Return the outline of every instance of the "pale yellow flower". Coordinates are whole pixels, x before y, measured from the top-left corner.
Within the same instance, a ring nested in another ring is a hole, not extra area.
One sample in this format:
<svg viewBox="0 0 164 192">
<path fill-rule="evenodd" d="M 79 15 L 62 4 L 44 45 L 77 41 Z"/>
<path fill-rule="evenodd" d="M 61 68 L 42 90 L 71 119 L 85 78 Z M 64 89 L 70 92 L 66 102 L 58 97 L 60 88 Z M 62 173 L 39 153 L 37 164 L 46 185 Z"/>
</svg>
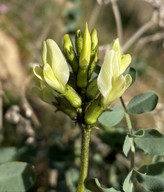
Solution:
<svg viewBox="0 0 164 192">
<path fill-rule="evenodd" d="M 35 66 L 33 70 L 35 75 L 40 79 L 40 80 L 45 81 L 46 84 L 55 90 L 60 93 L 64 93 L 65 91 L 65 87 L 67 83 L 69 78 L 70 72 L 69 68 L 64 56 L 61 51 L 56 42 L 51 39 L 49 39 L 45 41 L 43 45 L 43 53 L 42 51 L 43 65 L 41 66 Z"/>
<path fill-rule="evenodd" d="M 111 50 L 108 50 L 101 68 L 97 81 L 99 90 L 103 97 L 103 104 L 106 106 L 110 105 L 111 103 L 121 96 L 130 85 L 132 81 L 132 79 L 130 75 L 128 74 L 124 76 L 123 73 L 129 65 L 131 61 L 131 56 L 129 55 L 122 55 L 121 52 L 119 43 L 118 39 L 116 39 Z"/>
</svg>

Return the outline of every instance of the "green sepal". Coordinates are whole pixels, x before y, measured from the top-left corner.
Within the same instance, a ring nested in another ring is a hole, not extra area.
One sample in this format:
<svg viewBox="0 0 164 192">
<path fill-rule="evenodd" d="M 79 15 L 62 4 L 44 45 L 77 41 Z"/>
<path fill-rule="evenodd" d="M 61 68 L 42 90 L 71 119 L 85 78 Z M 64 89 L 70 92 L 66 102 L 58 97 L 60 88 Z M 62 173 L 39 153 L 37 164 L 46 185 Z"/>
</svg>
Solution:
<svg viewBox="0 0 164 192">
<path fill-rule="evenodd" d="M 57 108 L 58 110 L 63 112 L 68 115 L 71 119 L 76 120 L 78 115 L 77 112 L 77 110 L 73 107 L 72 106 L 69 101 L 64 98 L 65 97 L 60 96 L 58 97 L 56 97 L 56 101 L 58 102 L 53 103 Z"/>
<path fill-rule="evenodd" d="M 74 73 L 77 73 L 78 69 L 78 60 L 77 60 L 73 45 L 73 44 L 69 35 L 67 33 L 65 36 L 64 34 L 64 38 L 63 47 L 64 53 L 68 62 L 69 62 L 71 66 Z"/>
<path fill-rule="evenodd" d="M 87 99 L 91 100 L 94 99 L 99 92 L 99 90 L 97 84 L 97 78 L 96 76 L 93 80 L 92 78 L 92 81 L 90 81 L 86 89 L 86 93 Z"/>
<path fill-rule="evenodd" d="M 82 103 L 82 102 L 81 98 L 73 88 L 67 84 L 66 86 L 66 90 L 64 94 L 62 94 L 70 103 L 73 107 L 77 108 L 81 107 Z"/>
<path fill-rule="evenodd" d="M 51 103 L 55 102 L 56 98 L 55 100 L 55 95 L 51 89 L 45 86 L 40 88 L 41 87 L 38 87 L 34 86 L 33 88 L 33 92 L 42 100 L 45 102 L 50 103 L 48 104 L 53 104 Z"/>
<path fill-rule="evenodd" d="M 91 125 L 96 123 L 98 119 L 98 118 L 105 109 L 104 105 L 102 104 L 101 99 L 99 96 L 98 98 L 93 101 L 88 107 L 85 113 L 84 119 L 85 119 L 86 124 Z"/>
</svg>

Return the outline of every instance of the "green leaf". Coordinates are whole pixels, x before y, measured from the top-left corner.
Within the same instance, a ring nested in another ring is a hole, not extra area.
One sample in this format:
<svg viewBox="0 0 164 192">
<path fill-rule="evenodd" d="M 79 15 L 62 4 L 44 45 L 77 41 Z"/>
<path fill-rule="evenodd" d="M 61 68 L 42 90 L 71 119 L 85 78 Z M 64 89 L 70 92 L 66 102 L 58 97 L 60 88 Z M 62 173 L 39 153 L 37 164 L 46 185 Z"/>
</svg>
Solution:
<svg viewBox="0 0 164 192">
<path fill-rule="evenodd" d="M 79 174 L 78 170 L 77 170 L 73 168 L 68 170 L 67 170 L 65 174 L 67 189 L 68 187 L 69 191 L 76 191 L 76 184 L 78 180 L 79 176 Z"/>
<path fill-rule="evenodd" d="M 5 163 L 5 162 L 13 160 L 14 157 L 16 156 L 17 152 L 15 147 L 4 147 L 0 148 L 0 164 Z"/>
<path fill-rule="evenodd" d="M 154 110 L 158 102 L 158 97 L 154 92 L 150 91 L 150 92 L 143 93 L 136 96 L 132 98 L 132 99 L 127 106 L 128 112 L 132 114 L 140 114 Z"/>
<path fill-rule="evenodd" d="M 127 74 L 131 74 L 130 75 L 132 78 L 132 82 L 130 86 L 136 81 L 137 77 L 137 72 L 134 68 L 130 67 L 127 71 Z"/>
<path fill-rule="evenodd" d="M 88 179 L 85 184 L 86 188 L 93 192 L 121 192 L 117 190 L 116 190 L 113 188 L 107 188 L 109 189 L 102 188 L 98 180 L 99 179 L 93 178 L 89 179 Z"/>
<path fill-rule="evenodd" d="M 161 133 L 154 129 L 149 129 L 145 130 L 142 130 L 143 131 L 143 135 L 141 135 L 137 137 L 134 139 L 136 146 L 143 150 L 145 152 L 152 155 L 157 155 L 161 156 L 164 155 L 164 135 L 161 134 Z M 136 135 L 140 132 L 142 131 L 140 130 L 136 133 Z"/>
<path fill-rule="evenodd" d="M 35 175 L 34 168 L 32 165 L 22 162 L 7 162 L 7 163 L 0 165 L 0 191 L 7 192 L 11 192 L 11 188 L 12 190 L 12 192 L 25 192 L 32 187 L 32 186 L 35 182 L 36 177 Z"/>
<path fill-rule="evenodd" d="M 134 173 L 135 173 L 132 169 L 125 179 L 123 184 L 123 188 L 124 192 L 133 192 L 133 181 Z"/>
<path fill-rule="evenodd" d="M 112 127 L 116 125 L 122 120 L 124 116 L 124 112 L 123 108 L 119 105 L 116 105 L 113 109 L 112 111 L 106 111 L 102 113 L 98 120 L 99 120 L 100 124 L 104 125 L 102 126 L 107 126 L 108 128 L 108 126 Z"/>
<path fill-rule="evenodd" d="M 157 162 L 159 163 L 148 165 L 146 165 L 142 167 L 141 168 L 139 171 L 136 171 L 136 177 L 138 181 L 145 189 L 146 190 L 153 192 L 163 192 L 164 190 L 164 162 Z"/>
<path fill-rule="evenodd" d="M 127 135 L 124 142 L 123 147 L 123 151 L 126 157 L 127 157 L 131 147 L 133 140 L 133 138 L 128 136 L 129 135 Z"/>
<path fill-rule="evenodd" d="M 124 128 L 108 128 L 107 131 L 100 132 L 99 135 L 100 138 L 102 142 L 110 146 L 113 150 L 117 150 L 118 152 L 119 148 L 121 152 L 122 151 L 122 147 L 126 136 L 126 133 Z"/>
</svg>

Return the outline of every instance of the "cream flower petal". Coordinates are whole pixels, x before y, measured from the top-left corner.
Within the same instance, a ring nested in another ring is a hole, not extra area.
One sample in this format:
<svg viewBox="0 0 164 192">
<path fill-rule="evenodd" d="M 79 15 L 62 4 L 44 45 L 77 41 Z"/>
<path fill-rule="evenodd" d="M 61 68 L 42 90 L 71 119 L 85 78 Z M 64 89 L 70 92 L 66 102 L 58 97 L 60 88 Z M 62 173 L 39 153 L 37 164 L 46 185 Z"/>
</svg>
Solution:
<svg viewBox="0 0 164 192">
<path fill-rule="evenodd" d="M 115 55 L 115 51 L 108 51 L 106 55 L 99 74 L 97 80 L 98 87 L 101 93 L 105 98 L 107 97 L 109 93 L 112 88 L 112 84 L 111 80 L 112 82 L 113 70 L 113 60 Z"/>
<path fill-rule="evenodd" d="M 122 75 L 120 75 L 113 83 L 112 89 L 105 101 L 105 104 L 108 105 L 109 105 L 118 98 L 122 95 L 125 90 L 126 86 L 126 81 L 124 76 Z"/>
<path fill-rule="evenodd" d="M 132 82 L 132 78 L 130 74 L 127 74 L 125 77 L 126 85 L 126 89 L 129 87 Z"/>
<path fill-rule="evenodd" d="M 42 67 L 40 67 L 36 65 L 36 66 L 33 67 L 33 72 L 35 75 L 37 77 L 41 80 L 43 80 L 43 70 L 40 68 Z"/>
<path fill-rule="evenodd" d="M 122 55 L 121 60 L 120 70 L 120 74 L 122 74 L 124 72 L 131 62 L 132 59 L 130 55 L 128 54 L 124 55 Z"/>
<path fill-rule="evenodd" d="M 42 59 L 44 64 L 49 63 L 47 56 L 47 48 L 45 40 L 43 43 L 42 57 Z"/>
<path fill-rule="evenodd" d="M 114 42 L 112 47 L 112 51 L 113 50 L 117 52 L 118 52 L 118 59 L 120 64 L 121 62 L 121 50 L 120 45 L 118 37 Z"/>
<path fill-rule="evenodd" d="M 52 69 L 51 68 L 49 64 L 44 64 L 43 71 L 44 78 L 47 84 L 52 88 L 61 93 L 64 93 L 65 89 L 64 87 L 58 80 L 54 74 Z"/>
<path fill-rule="evenodd" d="M 47 53 L 49 57 L 48 59 L 48 63 L 51 67 L 53 72 L 60 83 L 64 86 L 65 86 L 68 81 L 70 73 L 68 65 L 64 56 L 60 49 L 56 43 L 56 42 L 51 39 L 49 39 L 46 41 L 47 49 Z"/>
<path fill-rule="evenodd" d="M 112 62 L 112 66 L 113 70 L 112 68 L 113 72 L 113 76 L 116 77 L 120 75 L 120 65 L 118 56 L 118 52 L 114 52 L 114 54 Z"/>
</svg>

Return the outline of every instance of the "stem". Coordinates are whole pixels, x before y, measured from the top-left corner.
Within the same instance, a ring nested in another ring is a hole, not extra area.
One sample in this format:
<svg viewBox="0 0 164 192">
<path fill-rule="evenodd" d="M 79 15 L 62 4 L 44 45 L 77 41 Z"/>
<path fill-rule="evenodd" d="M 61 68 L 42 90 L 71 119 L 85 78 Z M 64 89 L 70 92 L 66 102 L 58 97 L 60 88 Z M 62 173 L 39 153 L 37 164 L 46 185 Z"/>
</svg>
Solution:
<svg viewBox="0 0 164 192">
<path fill-rule="evenodd" d="M 132 134 L 133 134 L 133 129 L 131 121 L 130 116 L 128 113 L 128 111 L 126 107 L 125 103 L 122 97 L 120 97 L 121 103 L 124 109 L 125 113 L 125 117 L 129 133 Z M 131 160 L 130 158 L 131 169 L 133 169 L 135 165 L 135 147 L 134 140 L 132 137 L 132 142 L 130 150 L 131 152 Z"/>
<path fill-rule="evenodd" d="M 127 125 L 129 132 L 130 133 L 132 133 L 132 128 L 133 130 L 131 120 L 127 110 L 126 106 L 122 97 L 120 97 L 120 100 L 125 112 L 125 117 Z"/>
<path fill-rule="evenodd" d="M 85 181 L 87 177 L 88 173 L 88 167 L 89 153 L 89 149 L 90 137 L 91 129 L 89 127 L 85 126 L 86 127 L 82 127 L 82 132 L 81 149 L 81 161 L 80 174 L 77 190 L 77 192 L 84 192 L 85 188 Z"/>
</svg>

